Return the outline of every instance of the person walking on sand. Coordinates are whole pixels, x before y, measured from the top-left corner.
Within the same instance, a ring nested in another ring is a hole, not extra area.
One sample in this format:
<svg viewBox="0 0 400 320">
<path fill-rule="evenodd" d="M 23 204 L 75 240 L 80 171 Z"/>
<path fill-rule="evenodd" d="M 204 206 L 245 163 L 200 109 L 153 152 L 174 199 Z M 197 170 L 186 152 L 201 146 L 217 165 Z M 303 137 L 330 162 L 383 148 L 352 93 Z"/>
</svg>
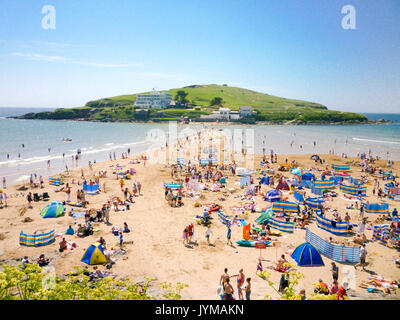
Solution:
<svg viewBox="0 0 400 320">
<path fill-rule="evenodd" d="M 258 275 L 259 272 L 263 272 L 262 259 L 260 258 L 257 260 L 259 261 L 257 265 L 256 274 Z"/>
<path fill-rule="evenodd" d="M 3 188 L 6 189 L 6 179 L 7 178 L 3 177 Z"/>
<path fill-rule="evenodd" d="M 194 226 L 192 222 L 188 227 L 188 242 L 190 243 L 192 242 L 192 238 L 194 233 Z"/>
<path fill-rule="evenodd" d="M 227 245 L 229 245 L 229 243 L 232 247 L 231 234 L 231 229 L 230 224 L 228 224 L 227 229 Z"/>
<path fill-rule="evenodd" d="M 212 233 L 211 227 L 209 226 L 208 225 L 205 236 L 207 240 L 208 245 L 210 245 L 210 237 Z"/>
<path fill-rule="evenodd" d="M 185 228 L 182 235 L 183 241 L 183 245 L 186 246 L 188 245 L 188 229 L 186 226 Z"/>
<path fill-rule="evenodd" d="M 138 180 L 137 185 L 138 195 L 141 195 L 141 184 Z"/>
</svg>

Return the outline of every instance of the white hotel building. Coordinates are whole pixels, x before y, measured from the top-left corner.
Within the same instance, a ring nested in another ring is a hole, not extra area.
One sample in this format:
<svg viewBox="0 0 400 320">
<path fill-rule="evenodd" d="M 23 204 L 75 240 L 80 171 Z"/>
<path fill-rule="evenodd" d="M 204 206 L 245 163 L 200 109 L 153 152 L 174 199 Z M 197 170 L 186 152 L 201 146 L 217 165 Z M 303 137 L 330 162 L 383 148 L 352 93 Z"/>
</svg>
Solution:
<svg viewBox="0 0 400 320">
<path fill-rule="evenodd" d="M 168 107 L 172 99 L 172 95 L 168 93 L 164 92 L 159 92 L 153 91 L 152 93 L 148 94 L 140 94 L 136 95 L 136 100 L 134 104 L 136 106 L 142 108 L 151 108 L 164 109 Z"/>
</svg>

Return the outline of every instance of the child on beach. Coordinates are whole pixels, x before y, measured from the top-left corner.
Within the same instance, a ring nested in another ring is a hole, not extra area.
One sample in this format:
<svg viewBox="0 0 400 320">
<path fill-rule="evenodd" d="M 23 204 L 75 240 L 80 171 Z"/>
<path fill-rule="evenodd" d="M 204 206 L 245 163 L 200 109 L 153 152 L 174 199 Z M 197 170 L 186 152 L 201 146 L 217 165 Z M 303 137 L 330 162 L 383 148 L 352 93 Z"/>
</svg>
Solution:
<svg viewBox="0 0 400 320">
<path fill-rule="evenodd" d="M 208 245 L 210 245 L 210 236 L 212 233 L 212 231 L 209 225 L 208 228 L 207 228 L 205 236 L 207 240 Z"/>
<path fill-rule="evenodd" d="M 260 258 L 259 257 L 258 261 L 256 273 L 257 275 L 259 272 L 263 272 L 262 259 Z"/>
</svg>

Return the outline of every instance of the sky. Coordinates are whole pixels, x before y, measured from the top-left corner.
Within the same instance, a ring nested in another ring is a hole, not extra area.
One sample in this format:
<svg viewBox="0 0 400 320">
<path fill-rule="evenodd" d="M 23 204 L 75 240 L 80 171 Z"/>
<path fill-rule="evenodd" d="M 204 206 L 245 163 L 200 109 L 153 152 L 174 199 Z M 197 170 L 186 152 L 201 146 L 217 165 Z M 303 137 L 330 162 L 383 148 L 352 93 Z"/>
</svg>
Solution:
<svg viewBox="0 0 400 320">
<path fill-rule="evenodd" d="M 396 0 L 194 0 L 107 0 L 88 1 L 66 0 L 1 0 L 0 5 L 0 107 L 81 107 L 88 101 L 100 98 L 148 91 L 152 89 L 163 90 L 196 84 L 228 84 L 278 96 L 317 102 L 335 110 L 361 112 L 400 112 L 400 1 Z M 348 15 L 341 10 L 347 4 L 355 8 L 355 29 L 343 29 L 342 20 Z M 54 6 L 55 12 L 54 29 L 43 28 L 49 21 L 47 11 L 41 12 L 45 6 Z"/>
</svg>

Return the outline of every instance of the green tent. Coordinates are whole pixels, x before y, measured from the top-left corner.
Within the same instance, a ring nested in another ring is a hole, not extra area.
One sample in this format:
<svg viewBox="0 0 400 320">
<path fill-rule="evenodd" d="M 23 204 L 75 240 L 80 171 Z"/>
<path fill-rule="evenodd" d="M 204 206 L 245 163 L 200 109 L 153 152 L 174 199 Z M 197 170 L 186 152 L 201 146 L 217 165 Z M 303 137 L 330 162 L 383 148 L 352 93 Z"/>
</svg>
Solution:
<svg viewBox="0 0 400 320">
<path fill-rule="evenodd" d="M 58 201 L 55 201 L 45 207 L 41 212 L 41 216 L 44 218 L 55 218 L 60 216 L 64 214 L 65 210 L 64 206 Z"/>
</svg>

